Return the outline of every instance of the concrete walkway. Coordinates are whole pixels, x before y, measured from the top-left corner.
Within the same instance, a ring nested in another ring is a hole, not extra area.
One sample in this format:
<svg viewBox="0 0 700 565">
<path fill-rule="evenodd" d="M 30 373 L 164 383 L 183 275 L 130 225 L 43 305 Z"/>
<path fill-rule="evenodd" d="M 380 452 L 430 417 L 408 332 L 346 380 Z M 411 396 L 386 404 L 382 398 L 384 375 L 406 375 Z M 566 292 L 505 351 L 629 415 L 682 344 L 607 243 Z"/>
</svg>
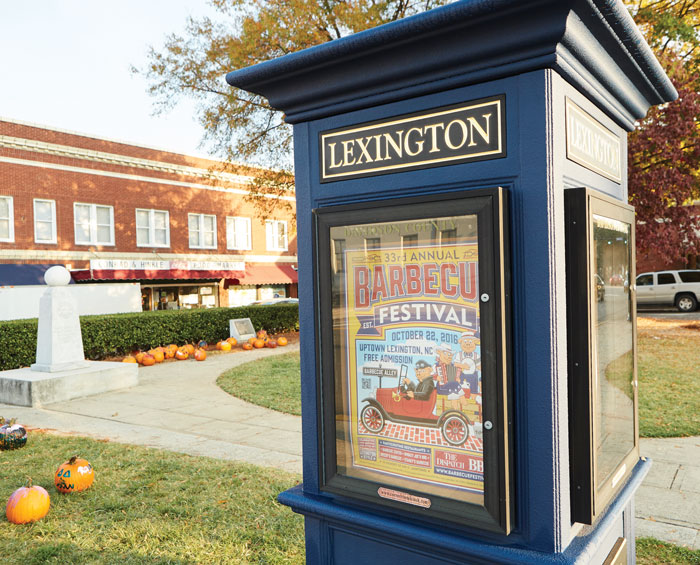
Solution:
<svg viewBox="0 0 700 565">
<path fill-rule="evenodd" d="M 229 368 L 264 357 L 299 349 L 291 346 L 286 348 L 256 350 L 243 353 L 210 355 L 205 362 L 172 362 L 140 369 L 140 384 L 133 388 L 36 408 L 27 408 L 0 404 L 0 415 L 11 417 L 30 427 L 51 429 L 125 443 L 161 448 L 177 452 L 246 462 L 301 473 L 301 421 L 299 417 L 285 415 L 250 404 L 229 395 L 216 386 L 216 378 Z M 637 537 L 648 536 L 700 550 L 700 437 L 674 439 L 641 440 L 641 453 L 653 460 L 652 468 L 636 497 Z"/>
<path fill-rule="evenodd" d="M 283 348 L 254 350 L 246 352 L 210 355 L 204 363 L 192 360 L 169 362 L 139 369 L 139 385 L 131 388 L 34 408 L 0 405 L 0 414 L 34 428 L 45 428 L 132 444 L 161 448 L 177 452 L 245 462 L 302 473 L 301 422 L 299 417 L 287 415 L 253 405 L 229 395 L 216 385 L 216 378 L 226 370 L 250 361 L 288 351 L 298 351 L 298 345 Z"/>
</svg>

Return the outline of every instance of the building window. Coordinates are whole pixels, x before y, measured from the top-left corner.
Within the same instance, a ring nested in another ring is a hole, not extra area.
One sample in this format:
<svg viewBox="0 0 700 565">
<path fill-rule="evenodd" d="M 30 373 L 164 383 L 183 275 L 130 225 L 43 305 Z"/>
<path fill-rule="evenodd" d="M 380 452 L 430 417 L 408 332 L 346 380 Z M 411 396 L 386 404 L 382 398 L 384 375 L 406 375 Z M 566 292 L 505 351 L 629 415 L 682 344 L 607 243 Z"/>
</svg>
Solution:
<svg viewBox="0 0 700 565">
<path fill-rule="evenodd" d="M 90 204 L 74 203 L 74 210 L 75 243 L 82 245 L 114 245 L 114 215 L 112 206 Z"/>
<path fill-rule="evenodd" d="M 381 245 L 381 238 L 365 238 L 365 251 L 379 250 Z"/>
<path fill-rule="evenodd" d="M 285 251 L 288 249 L 287 226 L 286 221 L 266 220 L 266 227 L 267 249 L 269 251 Z"/>
<path fill-rule="evenodd" d="M 240 217 L 226 217 L 226 224 L 227 249 L 238 250 L 248 250 L 252 249 L 251 240 L 251 223 L 250 218 Z"/>
<path fill-rule="evenodd" d="M 217 249 L 216 236 L 216 216 L 204 214 L 188 214 L 189 238 L 189 248 Z"/>
<path fill-rule="evenodd" d="M 136 209 L 136 224 L 137 246 L 146 247 L 170 247 L 169 234 L 169 215 L 168 211 L 148 209 Z"/>
<path fill-rule="evenodd" d="M 56 218 L 56 206 L 54 200 L 38 199 L 33 199 L 34 211 L 34 235 L 36 243 L 54 244 L 57 243 Z"/>
<path fill-rule="evenodd" d="M 417 247 L 418 245 L 418 234 L 411 234 L 402 236 L 402 248 Z"/>
<path fill-rule="evenodd" d="M 0 242 L 14 242 L 14 227 L 13 204 L 13 198 L 8 196 L 0 196 Z"/>
<path fill-rule="evenodd" d="M 440 230 L 440 245 L 451 245 L 456 243 L 457 235 L 457 229 L 449 229 L 445 230 Z"/>
</svg>

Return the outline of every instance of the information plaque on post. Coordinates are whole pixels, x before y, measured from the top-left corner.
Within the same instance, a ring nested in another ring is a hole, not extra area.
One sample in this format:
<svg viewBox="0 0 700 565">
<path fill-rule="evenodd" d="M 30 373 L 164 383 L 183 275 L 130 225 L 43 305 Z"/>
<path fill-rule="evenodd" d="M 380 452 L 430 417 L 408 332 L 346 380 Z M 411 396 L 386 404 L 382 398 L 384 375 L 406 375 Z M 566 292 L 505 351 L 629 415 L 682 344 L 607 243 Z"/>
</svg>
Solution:
<svg viewBox="0 0 700 565">
<path fill-rule="evenodd" d="M 634 208 L 587 188 L 567 189 L 565 196 L 567 223 L 567 276 L 569 359 L 569 388 L 572 518 L 578 522 L 592 524 L 625 483 L 639 457 L 636 355 L 636 311 L 634 257 Z"/>
<path fill-rule="evenodd" d="M 448 194 L 418 201 L 401 199 L 315 210 L 317 233 L 316 255 L 319 276 L 321 416 L 322 420 L 322 489 L 329 493 L 423 515 L 430 520 L 455 522 L 507 533 L 512 526 L 509 415 L 510 396 L 508 350 L 508 248 L 505 189 L 495 188 Z"/>
</svg>

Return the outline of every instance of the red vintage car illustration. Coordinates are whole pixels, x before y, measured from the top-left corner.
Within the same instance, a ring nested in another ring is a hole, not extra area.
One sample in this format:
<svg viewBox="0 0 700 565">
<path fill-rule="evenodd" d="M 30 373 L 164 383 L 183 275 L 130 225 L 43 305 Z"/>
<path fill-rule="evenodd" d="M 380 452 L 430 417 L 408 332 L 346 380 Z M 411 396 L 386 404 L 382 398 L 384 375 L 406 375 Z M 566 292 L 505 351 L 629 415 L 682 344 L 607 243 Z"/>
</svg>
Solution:
<svg viewBox="0 0 700 565">
<path fill-rule="evenodd" d="M 469 437 L 471 422 L 464 413 L 458 410 L 447 410 L 438 416 L 433 413 L 438 392 L 434 389 L 428 400 L 418 400 L 410 398 L 404 393 L 398 391 L 396 387 L 390 388 L 376 388 L 376 398 L 368 397 L 362 400 L 367 403 L 360 412 L 360 419 L 365 428 L 371 433 L 378 434 L 383 430 L 387 421 L 411 425 L 439 428 L 445 441 L 454 446 L 462 446 Z"/>
</svg>

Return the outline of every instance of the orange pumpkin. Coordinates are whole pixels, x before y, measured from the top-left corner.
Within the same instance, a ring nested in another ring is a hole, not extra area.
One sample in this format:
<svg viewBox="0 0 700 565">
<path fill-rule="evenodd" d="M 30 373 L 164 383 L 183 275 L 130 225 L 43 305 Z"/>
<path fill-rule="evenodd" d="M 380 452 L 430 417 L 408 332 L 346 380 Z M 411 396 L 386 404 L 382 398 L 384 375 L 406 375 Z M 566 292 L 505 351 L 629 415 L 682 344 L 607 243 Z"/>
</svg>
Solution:
<svg viewBox="0 0 700 565">
<path fill-rule="evenodd" d="M 286 337 L 279 337 L 277 340 L 277 345 L 282 346 L 286 346 L 288 343 L 288 341 Z"/>
<path fill-rule="evenodd" d="M 232 347 L 238 344 L 237 339 L 233 337 L 230 337 L 226 339 L 227 342 L 231 344 Z"/>
<path fill-rule="evenodd" d="M 266 347 L 271 348 L 276 348 L 277 346 L 277 342 L 274 340 L 267 340 L 269 341 L 265 342 Z"/>
<path fill-rule="evenodd" d="M 226 341 L 222 341 L 221 343 L 220 341 L 221 347 L 219 348 L 223 351 L 231 351 L 231 347 L 232 348 L 230 343 Z"/>
<path fill-rule="evenodd" d="M 199 361 L 203 361 L 206 359 L 207 355 L 205 350 L 200 348 L 201 349 L 196 349 L 194 355 L 195 360 Z"/>
<path fill-rule="evenodd" d="M 142 360 L 142 364 L 145 366 L 150 366 L 155 365 L 156 361 L 153 355 L 147 353 L 143 356 Z"/>
<path fill-rule="evenodd" d="M 265 340 L 268 336 L 266 330 L 262 329 L 257 332 L 257 338 Z"/>
<path fill-rule="evenodd" d="M 189 343 L 183 346 L 183 347 L 188 353 L 190 355 L 194 354 L 195 348 L 191 343 Z"/>
<path fill-rule="evenodd" d="M 6 516 L 9 522 L 16 524 L 22 524 L 37 521 L 47 515 L 50 507 L 50 498 L 48 492 L 43 488 L 39 486 L 32 486 L 30 478 L 26 487 L 22 487 L 16 490 L 10 497 L 6 506 Z"/>
<path fill-rule="evenodd" d="M 244 350 L 251 350 L 253 349 L 253 345 L 249 342 L 247 342 L 243 344 L 242 347 Z"/>
<path fill-rule="evenodd" d="M 261 339 L 256 339 L 253 345 L 256 348 L 263 348 L 265 345 L 265 341 Z"/>
<path fill-rule="evenodd" d="M 94 471 L 91 465 L 87 460 L 74 456 L 58 467 L 54 479 L 56 488 L 59 492 L 64 493 L 79 492 L 87 489 L 94 483 Z"/>
<path fill-rule="evenodd" d="M 137 362 L 137 363 L 141 364 L 143 362 L 143 358 L 146 353 L 144 352 L 138 351 L 134 356 Z"/>
<path fill-rule="evenodd" d="M 138 363 L 135 357 L 134 357 L 130 355 L 122 359 L 122 362 L 125 363 Z"/>
<path fill-rule="evenodd" d="M 252 344 L 251 345 L 259 338 L 255 337 L 252 337 L 248 339 L 248 343 Z"/>
<path fill-rule="evenodd" d="M 178 360 L 186 360 L 189 356 L 189 354 L 187 350 L 183 348 L 181 348 L 176 351 L 175 356 Z"/>
<path fill-rule="evenodd" d="M 149 351 L 149 354 L 153 356 L 155 360 L 156 363 L 162 363 L 165 357 L 162 348 L 157 348 Z"/>
<path fill-rule="evenodd" d="M 173 352 L 177 351 L 178 347 L 176 344 L 171 344 L 167 346 L 166 349 L 172 350 Z"/>
<path fill-rule="evenodd" d="M 170 359 L 174 357 L 177 350 L 177 348 L 173 349 L 169 347 L 165 349 L 164 356 L 166 359 Z"/>
</svg>

